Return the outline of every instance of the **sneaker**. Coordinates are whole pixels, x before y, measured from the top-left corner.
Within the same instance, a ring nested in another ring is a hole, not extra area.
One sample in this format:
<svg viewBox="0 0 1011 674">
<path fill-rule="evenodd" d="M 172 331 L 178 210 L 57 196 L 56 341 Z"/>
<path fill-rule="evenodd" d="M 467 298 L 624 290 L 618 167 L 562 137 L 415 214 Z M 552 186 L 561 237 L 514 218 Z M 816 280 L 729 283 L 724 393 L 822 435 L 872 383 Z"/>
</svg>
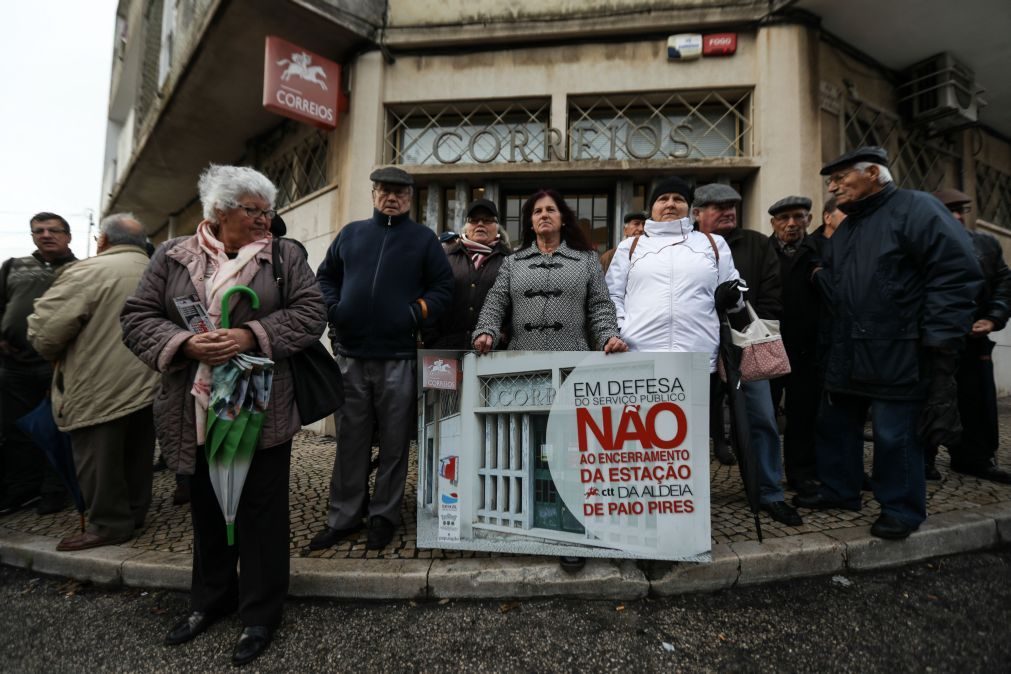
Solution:
<svg viewBox="0 0 1011 674">
<path fill-rule="evenodd" d="M 366 548 L 372 550 L 379 550 L 384 548 L 391 542 L 394 532 L 394 525 L 383 517 L 379 516 L 374 516 L 370 518 L 369 523 Z"/>
</svg>

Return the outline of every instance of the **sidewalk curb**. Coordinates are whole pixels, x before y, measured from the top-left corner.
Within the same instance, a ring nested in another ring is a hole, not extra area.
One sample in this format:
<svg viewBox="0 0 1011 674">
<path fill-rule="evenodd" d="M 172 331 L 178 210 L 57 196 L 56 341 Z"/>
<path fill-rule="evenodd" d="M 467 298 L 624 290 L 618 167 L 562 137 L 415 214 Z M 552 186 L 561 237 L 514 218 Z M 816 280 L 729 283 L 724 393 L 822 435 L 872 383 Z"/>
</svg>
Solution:
<svg viewBox="0 0 1011 674">
<path fill-rule="evenodd" d="M 866 527 L 843 529 L 770 539 L 761 544 L 753 541 L 714 545 L 711 564 L 656 563 L 648 575 L 632 560 L 589 559 L 583 571 L 570 575 L 562 570 L 555 559 L 542 557 L 509 557 L 466 559 L 403 560 L 291 558 L 290 596 L 364 600 L 443 599 L 492 599 L 566 597 L 625 600 L 703 592 L 807 577 L 901 566 L 931 558 L 1011 544 L 1011 503 L 1001 503 L 931 516 L 920 529 L 904 541 L 888 541 L 871 537 Z M 0 526 L 0 563 L 49 575 L 63 576 L 105 585 L 182 590 L 190 589 L 190 554 L 141 550 L 117 545 L 72 553 L 56 552 L 57 538 L 20 533 Z"/>
</svg>

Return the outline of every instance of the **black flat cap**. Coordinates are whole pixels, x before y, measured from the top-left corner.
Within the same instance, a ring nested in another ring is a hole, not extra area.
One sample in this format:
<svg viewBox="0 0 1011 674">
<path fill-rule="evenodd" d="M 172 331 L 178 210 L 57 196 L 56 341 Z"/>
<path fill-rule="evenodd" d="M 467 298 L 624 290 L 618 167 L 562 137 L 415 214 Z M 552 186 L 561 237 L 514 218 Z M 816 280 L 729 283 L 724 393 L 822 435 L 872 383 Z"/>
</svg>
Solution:
<svg viewBox="0 0 1011 674">
<path fill-rule="evenodd" d="M 632 212 L 626 213 L 623 217 L 623 223 L 626 224 L 633 220 L 637 219 L 645 221 L 647 219 L 647 215 L 643 212 Z"/>
<path fill-rule="evenodd" d="M 801 196 L 788 196 L 779 200 L 769 207 L 768 213 L 774 216 L 779 213 L 784 211 L 798 208 L 810 211 L 812 204 L 811 199 Z"/>
<path fill-rule="evenodd" d="M 440 243 L 448 243 L 454 241 L 459 238 L 459 234 L 453 231 L 446 231 L 438 236 Z"/>
<path fill-rule="evenodd" d="M 833 160 L 825 164 L 821 169 L 820 174 L 826 176 L 840 169 L 846 168 L 860 162 L 868 162 L 888 166 L 888 156 L 887 152 L 884 148 L 877 146 L 864 146 L 848 152 Z"/>
<path fill-rule="evenodd" d="M 414 186 L 414 181 L 412 176 L 403 170 L 395 167 L 383 167 L 373 171 L 370 175 L 370 180 L 374 183 L 383 183 L 391 185 Z"/>
<path fill-rule="evenodd" d="M 489 211 L 494 218 L 498 219 L 499 215 L 497 207 L 491 200 L 482 198 L 474 201 L 467 207 L 466 216 L 469 218 L 476 210 L 483 209 Z"/>
<path fill-rule="evenodd" d="M 712 183 L 698 187 L 695 191 L 694 200 L 692 203 L 692 208 L 701 207 L 706 205 L 741 201 L 741 196 L 731 186 L 719 183 Z"/>
<path fill-rule="evenodd" d="M 651 192 L 648 209 L 651 213 L 653 205 L 658 198 L 664 194 L 671 193 L 679 194 L 684 197 L 686 201 L 690 203 L 692 198 L 692 189 L 689 183 L 682 179 L 676 176 L 670 176 L 659 181 Z"/>
<path fill-rule="evenodd" d="M 935 192 L 932 194 L 946 206 L 958 206 L 970 203 L 973 200 L 968 195 L 960 191 L 951 188 L 947 188 Z"/>
</svg>

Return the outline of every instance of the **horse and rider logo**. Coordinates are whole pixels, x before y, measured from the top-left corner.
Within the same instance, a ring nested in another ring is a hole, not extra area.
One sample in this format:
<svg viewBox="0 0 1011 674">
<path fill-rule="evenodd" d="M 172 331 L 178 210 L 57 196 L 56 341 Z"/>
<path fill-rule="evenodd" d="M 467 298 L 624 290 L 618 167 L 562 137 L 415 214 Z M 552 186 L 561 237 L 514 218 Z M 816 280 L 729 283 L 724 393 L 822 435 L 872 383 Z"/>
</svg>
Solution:
<svg viewBox="0 0 1011 674">
<path fill-rule="evenodd" d="M 286 58 L 277 61 L 275 65 L 282 66 L 286 66 L 286 68 L 279 78 L 286 82 L 293 76 L 297 77 L 308 82 L 319 85 L 323 91 L 327 91 L 327 85 L 319 77 L 326 79 L 327 76 L 324 68 L 318 65 L 311 65 L 312 58 L 307 52 L 292 52 L 290 59 Z"/>
</svg>

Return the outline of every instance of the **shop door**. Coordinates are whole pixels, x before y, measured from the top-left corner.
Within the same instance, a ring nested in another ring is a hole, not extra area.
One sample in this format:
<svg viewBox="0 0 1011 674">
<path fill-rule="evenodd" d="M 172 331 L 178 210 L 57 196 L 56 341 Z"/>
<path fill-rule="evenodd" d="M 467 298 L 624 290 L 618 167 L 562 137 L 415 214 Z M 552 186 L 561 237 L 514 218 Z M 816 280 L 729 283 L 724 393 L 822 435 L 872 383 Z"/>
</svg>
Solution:
<svg viewBox="0 0 1011 674">
<path fill-rule="evenodd" d="M 533 437 L 531 445 L 534 449 L 534 490 L 533 527 L 583 534 L 585 529 L 572 514 L 559 496 L 550 472 L 545 454 L 540 449 L 546 437 L 547 414 L 531 415 L 531 424 Z"/>
</svg>

